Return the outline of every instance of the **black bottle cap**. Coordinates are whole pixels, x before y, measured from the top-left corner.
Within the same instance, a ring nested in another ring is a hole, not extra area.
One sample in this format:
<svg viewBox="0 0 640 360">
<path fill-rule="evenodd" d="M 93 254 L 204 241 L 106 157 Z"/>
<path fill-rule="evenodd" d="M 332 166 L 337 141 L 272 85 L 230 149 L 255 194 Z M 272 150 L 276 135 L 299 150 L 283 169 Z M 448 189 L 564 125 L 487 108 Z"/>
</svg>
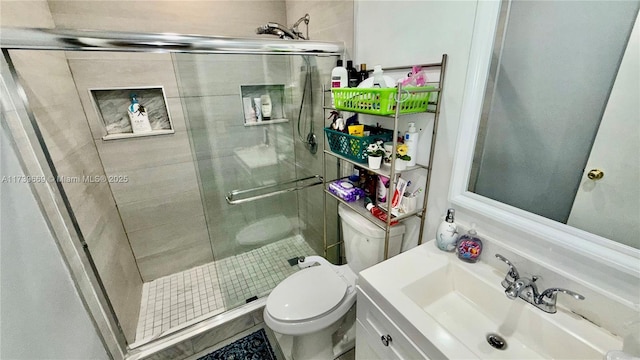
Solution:
<svg viewBox="0 0 640 360">
<path fill-rule="evenodd" d="M 451 223 L 455 222 L 454 221 L 454 217 L 455 211 L 453 208 L 449 208 L 451 209 L 448 209 L 446 218 L 446 222 Z"/>
<path fill-rule="evenodd" d="M 337 60 L 337 67 L 339 67 L 343 66 L 343 60 Z"/>
<path fill-rule="evenodd" d="M 348 60 L 347 63 L 347 68 L 352 68 L 353 66 L 353 62 L 352 60 Z"/>
</svg>

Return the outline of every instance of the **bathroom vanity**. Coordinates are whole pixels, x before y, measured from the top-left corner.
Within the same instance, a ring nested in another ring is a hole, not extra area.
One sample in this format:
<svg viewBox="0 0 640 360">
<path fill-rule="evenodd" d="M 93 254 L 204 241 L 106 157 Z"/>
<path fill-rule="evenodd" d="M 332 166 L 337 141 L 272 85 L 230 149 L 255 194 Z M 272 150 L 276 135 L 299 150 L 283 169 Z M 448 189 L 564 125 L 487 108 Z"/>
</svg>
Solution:
<svg viewBox="0 0 640 360">
<path fill-rule="evenodd" d="M 562 302 L 579 301 L 564 295 L 559 300 L 556 314 L 549 314 L 518 298 L 509 300 L 501 283 L 509 268 L 497 269 L 482 261 L 473 264 L 460 261 L 453 253 L 441 252 L 431 241 L 361 272 L 358 288 L 356 359 L 520 359 L 524 358 L 585 359 L 602 359 L 607 351 L 622 348 L 622 342 L 620 338 L 562 307 Z"/>
</svg>

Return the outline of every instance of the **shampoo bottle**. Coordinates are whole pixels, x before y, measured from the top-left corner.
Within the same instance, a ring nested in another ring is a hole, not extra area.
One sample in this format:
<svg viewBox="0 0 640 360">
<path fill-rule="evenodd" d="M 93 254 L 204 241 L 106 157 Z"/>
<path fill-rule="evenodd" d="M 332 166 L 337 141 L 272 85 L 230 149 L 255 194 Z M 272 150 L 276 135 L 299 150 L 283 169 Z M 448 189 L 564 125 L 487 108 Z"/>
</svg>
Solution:
<svg viewBox="0 0 640 360">
<path fill-rule="evenodd" d="M 140 104 L 137 98 L 137 94 L 131 94 L 131 102 L 128 108 L 128 115 L 130 120 L 133 133 L 147 133 L 152 131 L 150 123 L 146 109 Z"/>
<path fill-rule="evenodd" d="M 378 175 L 377 192 L 377 203 L 380 204 L 386 204 L 387 202 L 387 197 L 389 185 L 389 178 L 381 175 Z"/>
<path fill-rule="evenodd" d="M 458 237 L 457 226 L 454 222 L 455 209 L 449 208 L 445 220 L 439 226 L 437 230 L 436 237 L 436 243 L 437 247 L 441 250 L 450 252 L 455 250 Z"/>
<path fill-rule="evenodd" d="M 346 68 L 348 76 L 348 87 L 350 88 L 354 88 L 358 86 L 359 80 L 359 76 L 357 70 L 354 68 L 352 60 L 348 60 Z"/>
<path fill-rule="evenodd" d="M 263 95 L 260 97 L 261 101 L 261 111 L 263 119 L 264 120 L 269 120 L 271 117 L 272 112 L 272 108 L 271 99 L 269 94 L 265 94 L 267 95 Z"/>
<path fill-rule="evenodd" d="M 348 74 L 347 70 L 343 66 L 343 61 L 338 59 L 336 67 L 332 69 L 331 76 L 331 88 L 344 88 L 348 86 Z M 332 106 L 335 105 L 333 92 L 331 94 L 331 98 Z"/>
<path fill-rule="evenodd" d="M 419 134 L 416 129 L 415 123 L 411 122 L 407 124 L 409 125 L 408 130 L 405 134 L 404 138 L 404 142 L 407 146 L 407 155 L 411 158 L 406 165 L 411 166 L 416 166 L 417 149 Z"/>
</svg>

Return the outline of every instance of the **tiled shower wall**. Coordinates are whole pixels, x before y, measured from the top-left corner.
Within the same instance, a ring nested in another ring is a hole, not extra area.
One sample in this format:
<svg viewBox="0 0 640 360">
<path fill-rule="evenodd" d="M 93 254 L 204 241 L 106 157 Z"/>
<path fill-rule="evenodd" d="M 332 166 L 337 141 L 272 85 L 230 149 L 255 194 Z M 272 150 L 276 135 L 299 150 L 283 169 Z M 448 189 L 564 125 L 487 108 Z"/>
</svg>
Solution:
<svg viewBox="0 0 640 360">
<path fill-rule="evenodd" d="M 93 136 L 107 173 L 111 175 L 125 175 L 129 177 L 129 183 L 113 184 L 112 189 L 143 280 L 147 281 L 213 260 L 192 156 L 178 92 L 171 55 L 165 54 L 141 54 L 127 53 L 111 54 L 82 52 L 67 54 L 92 130 Z M 221 1 L 195 2 L 172 1 L 139 2 L 109 1 L 78 2 L 62 1 L 50 1 L 49 6 L 57 27 L 66 28 L 151 32 L 201 33 L 228 36 L 255 36 L 255 27 L 268 21 L 284 22 L 284 1 L 246 1 L 241 2 Z M 159 86 L 164 86 L 170 113 L 176 133 L 172 135 L 112 141 L 102 141 L 103 130 L 89 98 L 88 88 Z"/>
<path fill-rule="evenodd" d="M 190 147 L 171 58 L 170 54 L 68 52 L 67 56 L 92 132 L 93 138 L 101 158 L 105 171 L 109 175 L 129 177 L 127 182 L 110 184 L 141 275 L 145 282 L 159 277 L 213 260 Z M 101 138 L 105 133 L 104 126 L 92 102 L 89 88 L 140 87 L 163 86 L 171 119 L 175 130 L 175 134 L 105 141 Z"/>
</svg>

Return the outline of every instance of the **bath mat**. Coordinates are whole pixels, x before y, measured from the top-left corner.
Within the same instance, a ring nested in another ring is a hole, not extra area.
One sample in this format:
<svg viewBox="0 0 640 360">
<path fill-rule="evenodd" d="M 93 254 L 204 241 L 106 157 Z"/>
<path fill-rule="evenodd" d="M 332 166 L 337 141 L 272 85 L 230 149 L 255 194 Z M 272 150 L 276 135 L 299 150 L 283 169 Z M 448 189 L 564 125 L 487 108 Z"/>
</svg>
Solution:
<svg viewBox="0 0 640 360">
<path fill-rule="evenodd" d="M 264 329 L 259 330 L 240 339 L 211 353 L 199 358 L 198 360 L 277 360 Z"/>
</svg>

